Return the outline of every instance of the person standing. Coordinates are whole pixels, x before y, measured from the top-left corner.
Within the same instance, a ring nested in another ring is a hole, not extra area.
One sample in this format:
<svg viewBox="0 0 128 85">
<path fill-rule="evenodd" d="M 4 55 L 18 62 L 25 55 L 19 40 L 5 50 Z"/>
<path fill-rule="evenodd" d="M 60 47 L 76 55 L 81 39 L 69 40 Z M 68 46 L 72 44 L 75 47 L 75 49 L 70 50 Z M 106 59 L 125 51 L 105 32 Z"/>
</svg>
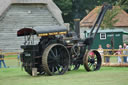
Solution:
<svg viewBox="0 0 128 85">
<path fill-rule="evenodd" d="M 99 44 L 98 51 L 100 53 L 102 60 L 103 58 L 103 52 L 104 52 L 101 44 L 100 46 Z"/>
<path fill-rule="evenodd" d="M 123 53 L 124 55 L 128 55 L 128 46 L 125 42 L 124 45 L 124 49 Z M 127 63 L 127 60 L 128 56 L 123 56 L 123 62 L 126 63 Z"/>
<path fill-rule="evenodd" d="M 122 55 L 122 48 L 123 50 L 122 45 L 119 45 L 119 48 L 117 52 L 115 53 L 118 55 Z M 122 60 L 120 56 L 118 56 L 118 63 L 122 63 Z"/>
<path fill-rule="evenodd" d="M 2 55 L 1 57 L 2 53 L 2 50 L 0 48 L 0 67 L 1 69 L 1 65 Z"/>
<path fill-rule="evenodd" d="M 20 66 L 20 62 L 21 64 L 20 59 L 20 54 L 18 54 L 17 58 L 18 62 L 18 66 Z"/>
<path fill-rule="evenodd" d="M 3 63 L 4 68 L 6 68 L 6 65 L 4 61 L 4 55 L 2 54 L 2 50 L 0 50 L 0 69 L 2 67 L 1 63 Z"/>
<path fill-rule="evenodd" d="M 0 69 L 1 67 L 1 53 L 0 55 Z"/>
<path fill-rule="evenodd" d="M 110 44 L 107 44 L 106 47 L 108 48 L 105 48 L 109 50 L 105 52 L 105 55 L 111 55 L 112 53 L 111 49 Z M 105 56 L 104 59 L 105 63 L 109 63 L 110 61 L 110 56 Z"/>
</svg>

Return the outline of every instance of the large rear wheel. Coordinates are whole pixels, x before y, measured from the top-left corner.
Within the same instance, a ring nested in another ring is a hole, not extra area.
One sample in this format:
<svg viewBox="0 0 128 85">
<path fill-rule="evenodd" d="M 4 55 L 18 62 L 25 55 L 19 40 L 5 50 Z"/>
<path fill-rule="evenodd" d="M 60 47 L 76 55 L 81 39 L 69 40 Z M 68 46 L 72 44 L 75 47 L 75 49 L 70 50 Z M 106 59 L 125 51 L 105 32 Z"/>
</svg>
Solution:
<svg viewBox="0 0 128 85">
<path fill-rule="evenodd" d="M 84 56 L 83 61 L 84 66 L 87 71 L 95 71 L 100 69 L 102 60 L 101 57 L 100 53 L 99 52 L 95 50 L 90 50 L 92 51 L 87 51 Z"/>
<path fill-rule="evenodd" d="M 50 45 L 45 49 L 43 54 L 42 57 L 42 62 L 45 73 L 47 73 L 49 75 L 60 75 L 65 73 L 68 69 L 68 67 L 70 63 L 70 57 L 67 49 L 64 45 L 60 44 L 52 44 Z"/>
</svg>

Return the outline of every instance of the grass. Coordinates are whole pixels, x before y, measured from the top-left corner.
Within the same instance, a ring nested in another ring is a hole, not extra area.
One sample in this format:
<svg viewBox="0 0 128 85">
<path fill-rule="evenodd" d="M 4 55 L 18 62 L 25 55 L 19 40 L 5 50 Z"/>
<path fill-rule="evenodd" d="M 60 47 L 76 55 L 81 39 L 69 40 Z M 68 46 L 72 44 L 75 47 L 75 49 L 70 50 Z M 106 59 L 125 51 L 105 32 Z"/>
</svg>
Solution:
<svg viewBox="0 0 128 85">
<path fill-rule="evenodd" d="M 18 60 L 16 59 L 12 59 L 10 60 L 5 60 L 6 66 L 9 67 L 18 67 L 19 65 L 18 64 Z"/>
<path fill-rule="evenodd" d="M 4 61 L 5 61 L 7 67 L 18 67 L 19 65 L 19 60 L 17 59 L 17 55 L 8 55 L 4 57 Z"/>
<path fill-rule="evenodd" d="M 6 55 L 5 58 L 8 58 L 13 57 L 17 58 L 18 55 Z"/>
<path fill-rule="evenodd" d="M 23 72 L 19 66 L 18 68 L 18 60 L 16 59 L 10 60 L 5 60 L 6 65 L 9 66 L 10 68 L 2 68 L 0 70 L 0 85 L 80 85 L 78 84 L 83 85 L 128 85 L 128 67 L 102 67 L 99 71 L 93 72 L 86 72 L 82 66 L 81 67 L 79 70 L 75 71 L 70 71 L 64 74 L 65 75 L 48 76 L 41 76 L 35 77 L 29 76 L 24 70 Z M 117 62 L 117 57 L 111 57 L 111 62 Z M 9 57 L 15 57 L 13 56 L 6 56 Z M 15 67 L 16 68 L 12 68 L 11 67 Z"/>
<path fill-rule="evenodd" d="M 42 76 L 34 77 L 30 76 L 24 71 L 23 71 L 19 68 L 6 68 L 6 69 L 4 68 L 0 69 L 0 85 L 80 85 L 78 84 L 83 85 L 127 85 L 128 81 L 128 68 L 124 67 L 102 67 L 101 70 L 94 72 L 86 72 L 82 66 L 79 70 L 75 71 L 70 71 L 63 75 L 49 76 Z"/>
</svg>

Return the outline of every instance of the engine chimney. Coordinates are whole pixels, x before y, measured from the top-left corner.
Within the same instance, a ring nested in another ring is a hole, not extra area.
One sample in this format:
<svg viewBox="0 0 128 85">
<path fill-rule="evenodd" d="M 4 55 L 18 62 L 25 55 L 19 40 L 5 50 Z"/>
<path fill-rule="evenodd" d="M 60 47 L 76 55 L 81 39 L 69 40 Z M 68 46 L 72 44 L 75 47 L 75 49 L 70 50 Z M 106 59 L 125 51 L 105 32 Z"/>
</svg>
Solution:
<svg viewBox="0 0 128 85">
<path fill-rule="evenodd" d="M 80 19 L 78 18 L 79 19 L 74 19 L 74 28 L 76 29 L 74 29 L 78 39 L 79 37 L 80 39 Z"/>
<path fill-rule="evenodd" d="M 77 36 L 77 38 L 80 38 L 80 7 L 81 1 L 79 0 L 72 0 L 72 8 L 73 14 L 74 26 L 74 30 Z"/>
</svg>

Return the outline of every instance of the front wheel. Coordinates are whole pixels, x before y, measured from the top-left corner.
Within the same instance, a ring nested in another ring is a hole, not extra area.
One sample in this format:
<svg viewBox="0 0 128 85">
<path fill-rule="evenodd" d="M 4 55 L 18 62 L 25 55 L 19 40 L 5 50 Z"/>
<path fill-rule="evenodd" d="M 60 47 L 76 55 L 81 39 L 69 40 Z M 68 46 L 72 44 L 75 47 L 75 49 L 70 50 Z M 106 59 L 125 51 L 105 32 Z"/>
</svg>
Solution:
<svg viewBox="0 0 128 85">
<path fill-rule="evenodd" d="M 84 56 L 83 60 L 84 68 L 88 71 L 95 71 L 100 69 L 102 61 L 101 56 L 99 52 L 95 50 L 90 50 L 92 51 L 87 51 Z"/>
</svg>

